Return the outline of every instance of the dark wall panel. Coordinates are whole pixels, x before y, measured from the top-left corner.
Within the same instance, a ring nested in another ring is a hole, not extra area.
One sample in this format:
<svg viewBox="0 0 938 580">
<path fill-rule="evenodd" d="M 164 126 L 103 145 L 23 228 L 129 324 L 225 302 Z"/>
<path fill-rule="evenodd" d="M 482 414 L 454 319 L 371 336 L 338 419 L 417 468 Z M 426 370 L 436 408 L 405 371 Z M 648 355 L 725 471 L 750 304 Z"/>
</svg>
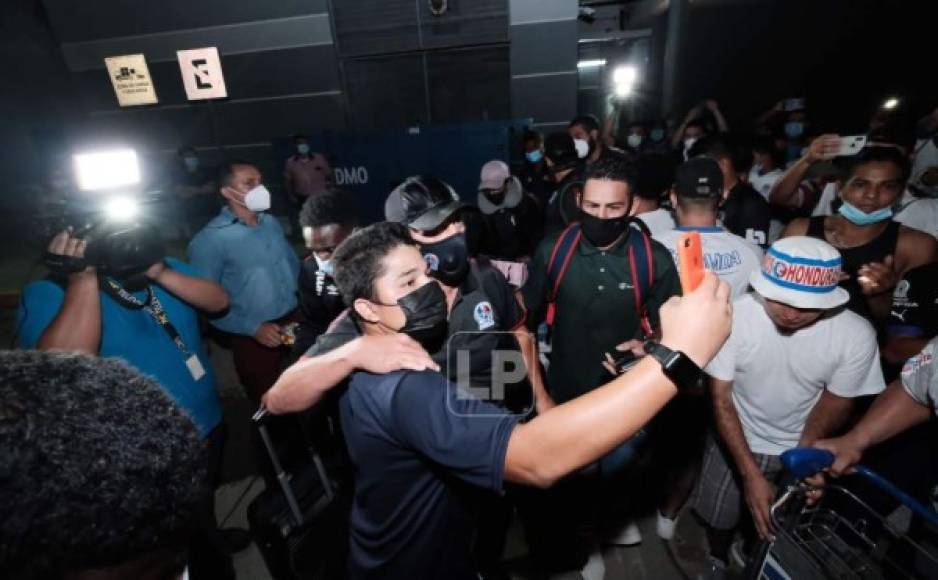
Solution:
<svg viewBox="0 0 938 580">
<path fill-rule="evenodd" d="M 432 16 L 427 1 L 401 0 L 333 0 L 333 10 L 338 45 L 343 56 L 376 55 L 383 53 L 506 42 L 508 38 L 508 0 L 449 0 L 447 12 L 440 16 Z"/>
<path fill-rule="evenodd" d="M 513 78 L 511 82 L 511 97 L 513 108 L 523 104 L 523 109 L 514 110 L 515 117 L 531 117 L 538 123 L 567 121 L 574 116 L 577 104 L 577 74 L 575 73 L 521 78 Z"/>
<path fill-rule="evenodd" d="M 43 0 L 46 11 L 60 41 L 72 42 L 120 36 L 129 36 L 166 31 L 290 17 L 301 15 L 327 12 L 326 0 L 274 0 L 270 1 L 238 0 Z"/>
<path fill-rule="evenodd" d="M 550 72 L 561 70 L 577 70 L 577 50 L 557 50 L 558 46 L 577 47 L 577 29 L 570 20 L 526 25 L 512 26 L 511 31 L 511 72 L 516 75 Z"/>
<path fill-rule="evenodd" d="M 336 40 L 341 56 L 348 56 L 408 51 L 419 48 L 416 2 L 412 0 L 333 0 L 332 5 L 336 34 Z"/>
<path fill-rule="evenodd" d="M 428 122 L 422 55 L 389 56 L 349 60 L 345 62 L 345 72 L 352 126 L 357 129 L 367 130 L 405 127 Z"/>
<path fill-rule="evenodd" d="M 340 96 L 319 96 L 245 102 L 219 102 L 213 104 L 218 130 L 218 139 L 222 144 L 265 143 L 272 139 L 298 132 L 311 132 L 328 129 L 344 128 L 344 115 Z M 184 144 L 209 147 L 217 142 L 208 103 L 204 102 L 182 107 L 165 109 L 130 109 L 91 115 L 83 123 L 81 133 L 87 142 L 121 141 L 145 149 L 174 149 Z"/>
<path fill-rule="evenodd" d="M 510 115 L 510 75 L 507 46 L 494 48 L 469 49 L 430 53 L 427 57 L 428 83 L 430 90 L 431 120 L 436 123 L 508 119 Z"/>
<path fill-rule="evenodd" d="M 221 55 L 237 54 L 304 46 L 332 44 L 332 36 L 328 14 L 315 14 L 285 20 L 263 21 L 198 29 L 186 29 L 146 35 L 113 38 L 82 42 L 62 44 L 63 57 L 71 70 L 84 70 L 104 67 L 103 58 L 116 55 L 139 53 L 146 54 L 149 62 L 172 61 L 177 60 L 177 50 L 204 47 L 217 47 Z"/>
<path fill-rule="evenodd" d="M 448 0 L 449 11 L 441 16 L 434 16 L 430 11 L 428 2 L 423 1 L 419 2 L 422 45 L 427 48 L 448 47 L 463 45 L 476 45 L 503 42 L 508 41 L 508 0 Z"/>
</svg>

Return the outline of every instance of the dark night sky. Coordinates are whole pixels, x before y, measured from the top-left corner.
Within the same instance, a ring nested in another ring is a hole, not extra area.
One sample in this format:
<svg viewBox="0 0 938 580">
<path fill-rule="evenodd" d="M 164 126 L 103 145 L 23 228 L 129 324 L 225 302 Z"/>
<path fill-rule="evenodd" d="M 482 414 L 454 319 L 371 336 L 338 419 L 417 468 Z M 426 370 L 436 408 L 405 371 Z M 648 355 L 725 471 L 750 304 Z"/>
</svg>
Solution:
<svg viewBox="0 0 938 580">
<path fill-rule="evenodd" d="M 684 77 L 686 94 L 694 100 L 712 96 L 720 100 L 731 119 L 747 119 L 767 109 L 780 97 L 806 95 L 810 113 L 821 129 L 857 131 L 864 127 L 871 111 L 889 94 L 903 97 L 903 109 L 909 117 L 924 114 L 938 104 L 938 44 L 936 2 L 929 0 L 782 0 L 770 1 L 693 1 L 688 48 L 690 56 Z"/>
</svg>

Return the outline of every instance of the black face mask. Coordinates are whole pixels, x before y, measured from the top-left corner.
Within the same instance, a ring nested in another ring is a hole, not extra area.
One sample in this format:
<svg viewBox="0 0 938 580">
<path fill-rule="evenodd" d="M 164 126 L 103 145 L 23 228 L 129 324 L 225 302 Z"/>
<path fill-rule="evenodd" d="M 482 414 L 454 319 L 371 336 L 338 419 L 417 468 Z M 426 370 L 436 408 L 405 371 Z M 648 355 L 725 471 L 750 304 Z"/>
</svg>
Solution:
<svg viewBox="0 0 938 580">
<path fill-rule="evenodd" d="M 492 204 L 496 205 L 501 205 L 504 201 L 506 197 L 507 192 L 503 190 L 496 190 L 494 191 L 488 191 L 483 194 L 492 202 Z"/>
<path fill-rule="evenodd" d="M 595 246 L 599 248 L 605 247 L 610 245 L 614 242 L 625 232 L 628 227 L 628 215 L 615 218 L 602 219 L 589 214 L 581 210 L 581 223 L 584 236 Z"/>
<path fill-rule="evenodd" d="M 430 269 L 430 274 L 435 278 L 447 286 L 452 287 L 460 285 L 465 278 L 469 271 L 469 256 L 465 234 L 458 234 L 441 241 L 431 244 L 425 244 L 421 246 L 421 252 Z"/>
<path fill-rule="evenodd" d="M 408 335 L 422 345 L 427 352 L 433 354 L 441 349 L 447 333 L 447 311 L 445 295 L 438 284 L 432 281 L 398 299 L 397 303 L 405 314 L 405 324 L 397 331 Z"/>
</svg>

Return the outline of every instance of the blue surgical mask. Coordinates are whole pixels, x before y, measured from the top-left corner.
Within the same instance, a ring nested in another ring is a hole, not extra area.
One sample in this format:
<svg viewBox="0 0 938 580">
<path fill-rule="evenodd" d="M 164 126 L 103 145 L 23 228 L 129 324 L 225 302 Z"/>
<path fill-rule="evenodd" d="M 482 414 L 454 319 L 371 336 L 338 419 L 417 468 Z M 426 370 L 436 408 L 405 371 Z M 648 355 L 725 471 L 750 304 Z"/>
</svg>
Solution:
<svg viewBox="0 0 938 580">
<path fill-rule="evenodd" d="M 302 143 L 297 145 L 297 150 L 300 155 L 306 155 L 309 153 L 310 149 L 308 144 Z"/>
<path fill-rule="evenodd" d="M 526 152 L 525 157 L 527 161 L 533 164 L 539 163 L 543 158 L 543 152 L 540 150 L 533 150 L 535 151 Z"/>
<path fill-rule="evenodd" d="M 784 129 L 785 134 L 790 138 L 796 138 L 800 137 L 803 133 L 804 129 L 804 124 L 799 121 L 790 121 L 785 124 Z"/>
<path fill-rule="evenodd" d="M 184 166 L 190 171 L 194 171 L 198 168 L 199 164 L 198 158 L 188 156 L 183 158 Z"/>
<path fill-rule="evenodd" d="M 652 141 L 658 142 L 664 139 L 665 133 L 663 129 L 659 128 L 655 128 L 650 131 L 650 137 Z"/>
<path fill-rule="evenodd" d="M 330 276 L 334 276 L 334 265 L 331 259 L 327 260 L 320 259 L 314 252 L 313 256 L 317 264 L 319 270 L 325 274 Z"/>
<path fill-rule="evenodd" d="M 871 213 L 864 212 L 846 201 L 842 201 L 842 204 L 838 210 L 839 214 L 855 225 L 864 226 L 873 224 L 890 219 L 893 215 L 893 211 L 892 207 L 886 207 Z"/>
</svg>

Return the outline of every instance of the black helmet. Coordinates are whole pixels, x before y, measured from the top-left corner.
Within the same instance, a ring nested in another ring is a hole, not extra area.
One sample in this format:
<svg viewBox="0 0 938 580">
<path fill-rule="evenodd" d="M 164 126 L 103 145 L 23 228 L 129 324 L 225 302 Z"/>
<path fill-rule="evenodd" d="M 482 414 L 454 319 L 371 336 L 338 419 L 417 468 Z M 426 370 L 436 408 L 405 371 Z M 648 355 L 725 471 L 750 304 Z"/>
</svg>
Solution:
<svg viewBox="0 0 938 580">
<path fill-rule="evenodd" d="M 386 200 L 385 209 L 385 217 L 387 221 L 400 223 L 418 231 L 431 231 L 439 227 L 458 210 L 465 206 L 460 200 L 454 189 L 446 183 L 434 177 L 418 175 L 410 177 L 392 191 Z"/>
</svg>

